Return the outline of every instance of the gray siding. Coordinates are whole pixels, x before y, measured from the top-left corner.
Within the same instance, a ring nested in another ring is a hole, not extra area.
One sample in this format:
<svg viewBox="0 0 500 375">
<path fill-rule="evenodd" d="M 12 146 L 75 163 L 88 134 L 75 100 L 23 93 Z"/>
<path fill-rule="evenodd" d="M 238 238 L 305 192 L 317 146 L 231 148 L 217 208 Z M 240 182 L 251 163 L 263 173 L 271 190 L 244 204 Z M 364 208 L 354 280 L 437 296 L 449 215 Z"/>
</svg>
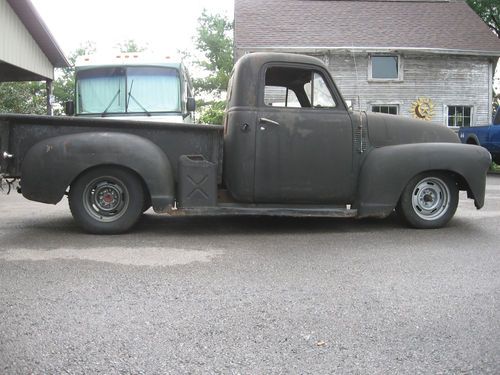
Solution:
<svg viewBox="0 0 500 375">
<path fill-rule="evenodd" d="M 496 66 L 495 73 L 494 83 L 493 85 L 495 93 L 500 98 L 500 61 L 495 59 L 494 65 Z"/>
<path fill-rule="evenodd" d="M 332 54 L 317 56 L 326 62 L 338 86 L 346 100 L 355 100 L 354 109 L 371 110 L 372 104 L 397 104 L 399 108 L 399 114 L 408 117 L 412 116 L 410 110 L 414 101 L 419 98 L 428 98 L 433 101 L 435 114 L 432 121 L 446 126 L 447 120 L 447 105 L 461 105 L 473 107 L 472 126 L 490 123 L 491 117 L 491 94 L 492 66 L 490 58 L 448 55 L 433 55 L 401 54 L 402 60 L 403 80 L 395 82 L 376 82 L 368 80 L 368 68 L 369 62 L 368 53 L 343 54 Z"/>
<path fill-rule="evenodd" d="M 0 60 L 50 79 L 53 79 L 53 67 L 46 55 L 42 51 L 36 42 L 7 2 L 6 0 L 0 0 Z"/>
</svg>

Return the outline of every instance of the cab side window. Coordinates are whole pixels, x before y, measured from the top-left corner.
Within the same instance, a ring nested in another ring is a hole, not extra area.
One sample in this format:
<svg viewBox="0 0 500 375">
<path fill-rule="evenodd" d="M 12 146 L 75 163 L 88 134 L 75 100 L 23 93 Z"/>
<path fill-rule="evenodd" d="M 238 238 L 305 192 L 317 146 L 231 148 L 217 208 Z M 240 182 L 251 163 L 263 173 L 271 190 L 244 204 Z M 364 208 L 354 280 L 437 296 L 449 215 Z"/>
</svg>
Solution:
<svg viewBox="0 0 500 375">
<path fill-rule="evenodd" d="M 336 104 L 331 92 L 322 74 L 313 70 L 290 67 L 271 67 L 266 70 L 265 81 L 264 104 L 270 106 L 284 107 L 321 108 L 335 108 Z"/>
</svg>

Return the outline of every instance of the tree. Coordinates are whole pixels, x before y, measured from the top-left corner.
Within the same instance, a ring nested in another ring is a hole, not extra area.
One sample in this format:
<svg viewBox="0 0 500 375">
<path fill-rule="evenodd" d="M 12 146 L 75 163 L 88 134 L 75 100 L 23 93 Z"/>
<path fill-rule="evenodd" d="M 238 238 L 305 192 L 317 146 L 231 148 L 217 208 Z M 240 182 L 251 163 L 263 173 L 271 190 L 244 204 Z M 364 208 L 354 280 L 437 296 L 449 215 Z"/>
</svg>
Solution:
<svg viewBox="0 0 500 375">
<path fill-rule="evenodd" d="M 7 82 L 3 83 L 0 83 L 0 113 L 14 113 L 37 114 L 42 115 L 47 113 L 46 94 L 46 86 L 45 82 Z"/>
<path fill-rule="evenodd" d="M 195 63 L 204 70 L 206 76 L 201 78 L 195 79 L 193 83 L 197 92 L 206 98 L 199 101 L 200 117 L 200 122 L 222 124 L 225 105 L 225 101 L 221 99 L 223 91 L 226 90 L 231 72 L 234 64 L 233 53 L 233 41 L 232 37 L 233 23 L 227 17 L 217 14 L 213 15 L 204 10 L 198 21 L 197 35 L 195 38 L 195 44 L 198 51 L 202 54 L 203 58 Z M 212 97 L 214 100 L 207 100 L 206 97 Z"/>
<path fill-rule="evenodd" d="M 499 0 L 467 0 L 468 5 L 478 14 L 496 35 L 500 39 L 500 4 Z"/>
<path fill-rule="evenodd" d="M 204 124 L 223 124 L 225 107 L 226 107 L 226 102 L 223 100 L 213 100 L 215 101 L 198 102 L 198 106 L 202 108 L 199 119 L 200 122 Z"/>
<path fill-rule="evenodd" d="M 120 52 L 124 53 L 131 52 L 129 53 L 137 52 L 141 52 L 146 51 L 147 47 L 139 45 L 135 40 L 129 39 L 115 45 L 119 48 Z"/>
</svg>

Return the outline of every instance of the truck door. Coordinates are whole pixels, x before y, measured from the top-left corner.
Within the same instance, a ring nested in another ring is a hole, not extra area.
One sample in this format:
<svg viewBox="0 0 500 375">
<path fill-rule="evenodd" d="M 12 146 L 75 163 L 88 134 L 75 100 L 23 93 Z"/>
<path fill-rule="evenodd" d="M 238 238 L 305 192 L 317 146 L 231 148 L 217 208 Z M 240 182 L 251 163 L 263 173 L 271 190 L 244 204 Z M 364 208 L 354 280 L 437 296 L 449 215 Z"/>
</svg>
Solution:
<svg viewBox="0 0 500 375">
<path fill-rule="evenodd" d="M 271 203 L 348 203 L 353 195 L 352 138 L 352 129 L 350 117 L 328 73 L 317 68 L 294 66 L 271 66 L 265 67 L 263 74 L 260 105 L 257 118 L 256 131 L 255 174 L 255 201 Z"/>
</svg>

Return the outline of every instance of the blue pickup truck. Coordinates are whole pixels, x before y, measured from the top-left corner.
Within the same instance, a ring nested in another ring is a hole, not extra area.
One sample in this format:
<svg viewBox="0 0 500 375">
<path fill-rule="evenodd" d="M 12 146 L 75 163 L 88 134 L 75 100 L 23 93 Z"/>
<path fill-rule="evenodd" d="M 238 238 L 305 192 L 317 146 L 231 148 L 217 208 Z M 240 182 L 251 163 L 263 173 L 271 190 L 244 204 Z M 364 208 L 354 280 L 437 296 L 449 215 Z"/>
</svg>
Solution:
<svg viewBox="0 0 500 375">
<path fill-rule="evenodd" d="M 492 159 L 496 164 L 500 164 L 500 107 L 496 113 L 493 124 L 485 126 L 466 127 L 460 128 L 458 134 L 462 143 L 478 145 L 482 146 L 488 150 L 492 154 Z"/>
</svg>

